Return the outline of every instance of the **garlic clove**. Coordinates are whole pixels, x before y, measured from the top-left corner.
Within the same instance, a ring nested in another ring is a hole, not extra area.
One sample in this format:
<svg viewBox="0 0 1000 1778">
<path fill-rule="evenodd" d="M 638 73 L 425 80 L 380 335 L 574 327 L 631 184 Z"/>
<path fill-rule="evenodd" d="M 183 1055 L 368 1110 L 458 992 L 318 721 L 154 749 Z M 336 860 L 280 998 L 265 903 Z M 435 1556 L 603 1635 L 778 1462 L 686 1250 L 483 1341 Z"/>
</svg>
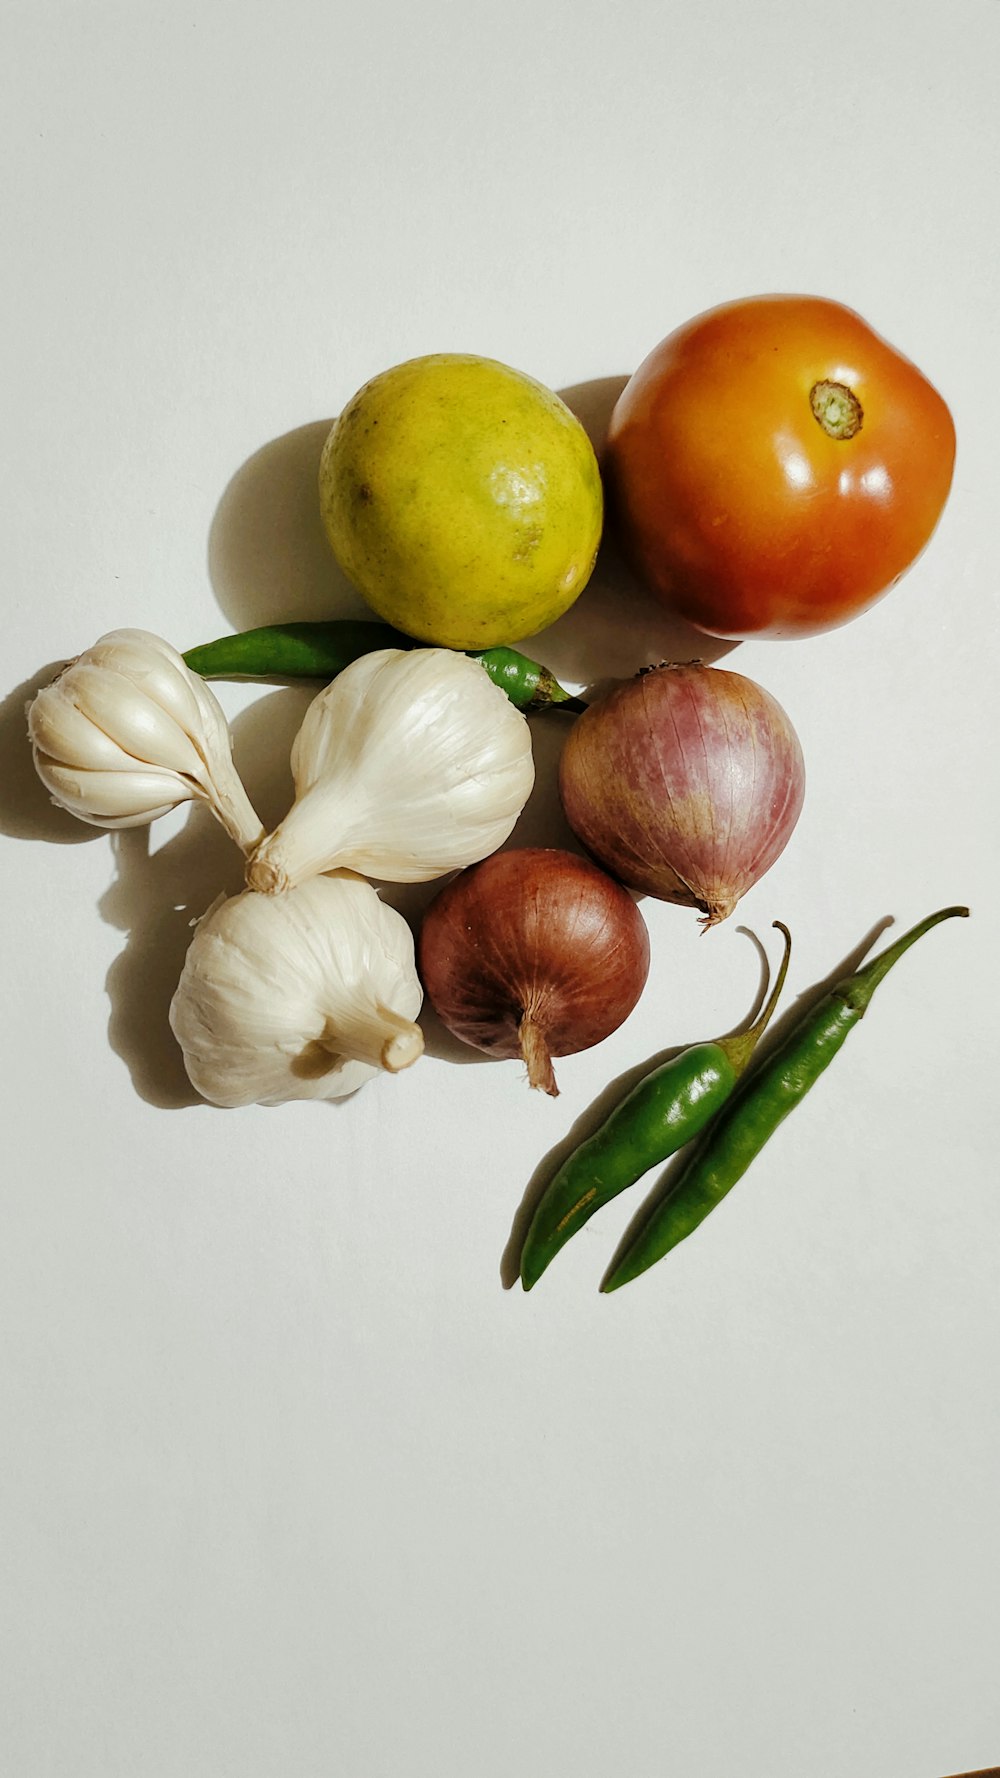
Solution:
<svg viewBox="0 0 1000 1778">
<path fill-rule="evenodd" d="M 135 628 L 124 628 L 107 633 L 85 653 L 89 661 L 123 675 L 190 734 L 196 732 L 203 714 L 199 692 L 209 689 L 187 666 L 179 652 L 155 633 Z"/>
<path fill-rule="evenodd" d="M 135 768 L 136 759 L 97 727 L 89 716 L 66 693 L 67 689 L 60 679 L 60 695 L 52 697 L 39 694 L 30 708 L 29 733 L 37 755 L 60 761 L 75 760 L 81 770 L 129 771 Z"/>
<path fill-rule="evenodd" d="M 63 676 L 62 690 L 79 712 L 84 712 L 95 730 L 113 742 L 134 761 L 155 761 L 160 766 L 199 781 L 204 777 L 204 762 L 185 730 L 153 700 L 117 670 L 81 661 L 69 668 Z"/>
<path fill-rule="evenodd" d="M 252 852 L 264 831 L 232 761 L 231 739 L 224 713 L 210 689 L 191 672 L 176 649 L 149 631 L 121 630 L 108 633 L 61 672 L 51 685 L 39 692 L 28 710 L 28 727 L 37 770 L 54 800 L 82 819 L 101 826 L 140 825 L 188 800 L 203 799 L 244 852 Z"/>
<path fill-rule="evenodd" d="M 277 899 L 249 891 L 215 904 L 197 926 L 170 1010 L 170 1024 L 183 1050 L 188 1075 L 199 1094 L 216 1105 L 234 1107 L 252 1103 L 277 1104 L 296 1098 L 343 1097 L 382 1071 L 396 1073 L 419 1059 L 424 1039 L 415 1021 L 423 999 L 409 926 L 362 877 L 343 871 L 315 878 Z"/>
<path fill-rule="evenodd" d="M 36 754 L 36 769 L 57 804 L 89 824 L 105 827 L 148 825 L 150 821 L 190 798 L 174 773 L 134 768 L 126 772 L 79 770 Z"/>
<path fill-rule="evenodd" d="M 293 745 L 291 758 L 297 798 L 287 816 L 254 852 L 246 877 L 251 887 L 266 893 L 282 892 L 324 870 L 347 868 L 391 882 L 426 881 L 485 857 L 508 838 L 532 788 L 534 773 L 529 724 L 477 661 L 445 649 L 379 650 L 352 663 L 313 700 Z"/>
</svg>

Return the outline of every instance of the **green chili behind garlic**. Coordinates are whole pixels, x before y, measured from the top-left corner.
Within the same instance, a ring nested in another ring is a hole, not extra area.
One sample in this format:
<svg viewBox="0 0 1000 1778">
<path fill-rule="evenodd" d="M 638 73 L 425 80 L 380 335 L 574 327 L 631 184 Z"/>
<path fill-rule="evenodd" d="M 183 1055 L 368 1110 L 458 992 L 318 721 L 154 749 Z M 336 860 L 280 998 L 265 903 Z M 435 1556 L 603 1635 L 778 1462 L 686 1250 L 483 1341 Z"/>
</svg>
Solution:
<svg viewBox="0 0 1000 1778">
<path fill-rule="evenodd" d="M 398 1073 L 423 1054 L 423 1035 L 415 1022 L 422 1000 L 411 932 L 402 916 L 382 902 L 371 885 L 349 871 L 315 877 L 278 898 L 248 892 L 217 902 L 198 923 L 170 1009 L 170 1024 L 182 1049 L 189 1078 L 202 1097 L 219 1106 L 273 1105 L 294 1099 L 333 1099 L 350 1093 L 381 1072 Z"/>
<path fill-rule="evenodd" d="M 532 788 L 534 771 L 528 722 L 474 660 L 446 649 L 381 650 L 355 660 L 312 702 L 293 746 L 291 760 L 296 796 L 289 814 L 255 851 L 246 874 L 250 887 L 267 893 L 281 892 L 319 873 L 342 867 L 394 882 L 426 881 L 480 860 L 497 849 L 510 834 Z"/>
<path fill-rule="evenodd" d="M 36 768 L 53 801 L 87 823 L 112 829 L 145 825 L 188 800 L 203 800 L 246 854 L 254 848 L 264 831 L 233 763 L 230 732 L 223 712 L 213 693 L 165 640 L 145 630 L 123 629 L 110 632 L 65 667 L 52 684 L 40 690 L 28 708 L 28 727 Z"/>
</svg>

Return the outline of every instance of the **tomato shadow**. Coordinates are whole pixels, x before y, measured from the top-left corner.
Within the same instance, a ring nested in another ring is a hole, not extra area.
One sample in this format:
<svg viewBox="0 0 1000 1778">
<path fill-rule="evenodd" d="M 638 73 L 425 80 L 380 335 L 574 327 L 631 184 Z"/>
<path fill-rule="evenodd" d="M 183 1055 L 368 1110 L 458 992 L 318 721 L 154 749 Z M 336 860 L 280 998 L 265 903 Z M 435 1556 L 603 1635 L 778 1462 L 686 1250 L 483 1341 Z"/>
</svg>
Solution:
<svg viewBox="0 0 1000 1778">
<path fill-rule="evenodd" d="M 606 508 L 604 532 L 595 568 L 587 587 L 569 611 L 539 636 L 526 639 L 526 652 L 540 656 L 561 681 L 593 698 L 648 665 L 666 661 L 718 661 L 739 644 L 707 636 L 679 616 L 667 612 L 636 577 L 627 562 L 616 529 L 613 510 Z M 582 423 L 601 462 L 614 406 L 628 379 L 622 375 L 596 379 L 560 389 L 561 398 Z"/>
</svg>

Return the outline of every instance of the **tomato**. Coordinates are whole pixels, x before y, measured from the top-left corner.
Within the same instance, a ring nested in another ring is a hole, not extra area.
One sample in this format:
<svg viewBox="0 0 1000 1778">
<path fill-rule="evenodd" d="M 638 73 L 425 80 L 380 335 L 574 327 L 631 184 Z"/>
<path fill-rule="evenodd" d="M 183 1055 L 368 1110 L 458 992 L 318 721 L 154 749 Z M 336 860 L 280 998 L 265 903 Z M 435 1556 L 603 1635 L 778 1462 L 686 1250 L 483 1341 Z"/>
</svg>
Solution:
<svg viewBox="0 0 1000 1778">
<path fill-rule="evenodd" d="M 919 370 L 875 333 L 856 313 L 830 300 L 779 294 L 731 303 L 698 316 L 662 341 L 635 372 L 614 408 L 603 467 L 625 552 L 659 599 L 705 632 L 727 638 L 807 636 L 837 626 L 869 606 L 893 585 L 928 542 L 945 503 L 954 467 L 955 435 L 949 408 Z"/>
</svg>

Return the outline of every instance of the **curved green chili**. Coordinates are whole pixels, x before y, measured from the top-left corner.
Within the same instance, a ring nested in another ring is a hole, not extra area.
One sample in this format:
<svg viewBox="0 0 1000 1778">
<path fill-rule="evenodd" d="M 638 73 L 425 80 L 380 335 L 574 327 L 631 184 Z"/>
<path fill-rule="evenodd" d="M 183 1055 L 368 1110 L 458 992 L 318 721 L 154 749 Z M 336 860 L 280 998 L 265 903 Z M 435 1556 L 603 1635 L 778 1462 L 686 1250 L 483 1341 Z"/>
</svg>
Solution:
<svg viewBox="0 0 1000 1778">
<path fill-rule="evenodd" d="M 530 1290 L 563 1245 L 599 1209 L 698 1134 L 727 1100 L 748 1064 L 777 1004 L 787 972 L 791 941 L 787 928 L 775 921 L 786 943 L 775 985 L 757 1020 L 735 1035 L 691 1046 L 641 1079 L 617 1105 L 602 1125 L 570 1154 L 552 1178 L 535 1211 L 522 1249 L 520 1273 L 524 1290 Z"/>
<path fill-rule="evenodd" d="M 358 657 L 384 647 L 412 649 L 421 644 L 390 626 L 374 620 L 343 619 L 326 622 L 297 622 L 264 626 L 221 638 L 186 651 L 184 658 L 189 668 L 205 677 L 287 678 L 313 677 L 329 681 Z M 587 705 L 566 691 L 546 667 L 507 646 L 472 653 L 515 706 L 525 712 L 553 706 L 578 714 Z"/>
<path fill-rule="evenodd" d="M 744 1082 L 703 1135 L 664 1198 L 655 1195 L 647 1216 L 600 1286 L 604 1293 L 633 1280 L 693 1232 L 744 1174 L 779 1125 L 799 1103 L 831 1061 L 864 1014 L 879 983 L 907 949 L 935 925 L 948 918 L 968 916 L 968 907 L 949 907 L 927 917 L 854 974 L 841 980 L 799 1020 L 783 1043 Z"/>
</svg>

